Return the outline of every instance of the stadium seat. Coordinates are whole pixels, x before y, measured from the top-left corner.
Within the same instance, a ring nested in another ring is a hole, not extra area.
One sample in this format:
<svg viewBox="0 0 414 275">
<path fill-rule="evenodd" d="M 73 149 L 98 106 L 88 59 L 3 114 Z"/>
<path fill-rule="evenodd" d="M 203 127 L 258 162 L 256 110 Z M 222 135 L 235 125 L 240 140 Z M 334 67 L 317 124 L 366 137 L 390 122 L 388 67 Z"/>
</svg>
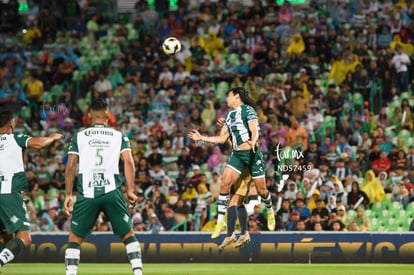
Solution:
<svg viewBox="0 0 414 275">
<path fill-rule="evenodd" d="M 411 134 L 409 130 L 403 129 L 398 133 L 398 138 L 399 138 L 405 141 L 410 137 L 411 137 Z"/>
<path fill-rule="evenodd" d="M 371 231 L 375 231 L 374 232 L 378 231 L 379 227 L 382 226 L 383 226 L 383 224 L 381 220 L 377 218 L 372 218 L 371 220 L 370 218 L 371 227 Z"/>
<path fill-rule="evenodd" d="M 363 94 L 357 93 L 356 92 L 353 96 L 353 105 L 356 106 L 361 106 L 362 109 L 364 105 L 364 99 L 362 95 Z"/>
<path fill-rule="evenodd" d="M 227 82 L 223 81 L 222 81 L 218 83 L 215 90 L 215 95 L 218 100 L 218 102 L 222 102 L 223 98 L 224 99 L 227 92 L 229 88 L 229 84 Z"/>
<path fill-rule="evenodd" d="M 368 209 L 366 210 L 365 211 L 365 215 L 367 218 L 371 218 L 375 212 L 369 209 Z"/>
<path fill-rule="evenodd" d="M 400 97 L 401 101 L 403 99 L 407 99 L 407 100 L 411 99 L 411 91 L 409 91 L 401 93 Z"/>
<path fill-rule="evenodd" d="M 271 74 L 267 74 L 266 77 L 266 82 L 268 83 L 272 83 L 276 78 L 277 77 L 281 78 L 280 77 L 280 74 L 276 73 L 269 73 Z"/>
<path fill-rule="evenodd" d="M 385 209 L 384 209 L 380 212 L 378 212 L 378 217 L 381 217 L 382 218 L 385 223 L 387 219 L 391 217 L 392 217 L 391 212 L 389 210 Z"/>
<path fill-rule="evenodd" d="M 394 218 L 391 218 L 383 220 L 385 221 L 384 226 L 387 232 L 393 232 L 397 231 L 397 229 L 399 225 L 396 219 Z"/>
<path fill-rule="evenodd" d="M 402 217 L 406 218 L 407 214 L 407 211 L 403 209 L 401 209 L 398 214 L 398 217 Z"/>
<path fill-rule="evenodd" d="M 230 63 L 231 65 L 236 66 L 239 64 L 239 55 L 235 53 L 231 53 L 233 54 L 229 54 L 227 58 L 227 59 Z"/>
<path fill-rule="evenodd" d="M 395 100 L 397 101 L 392 101 L 389 106 L 390 108 L 390 112 L 393 113 L 395 108 L 395 107 L 399 106 L 397 107 L 401 106 L 401 104 L 400 100 Z"/>
<path fill-rule="evenodd" d="M 412 202 L 410 202 L 407 206 L 406 210 L 407 212 L 406 214 L 410 216 L 410 217 L 414 217 L 414 201 Z"/>
<path fill-rule="evenodd" d="M 384 225 L 380 225 L 377 230 L 377 232 L 386 232 L 386 229 Z"/>
<path fill-rule="evenodd" d="M 385 208 L 383 204 L 381 203 L 383 202 L 377 202 L 373 204 L 371 208 L 371 210 L 375 211 L 375 212 L 379 213 Z"/>
<path fill-rule="evenodd" d="M 252 58 L 250 54 L 248 53 L 243 53 L 242 56 L 246 61 L 247 65 L 248 64 L 251 62 Z"/>
<path fill-rule="evenodd" d="M 395 201 L 391 203 L 388 208 L 389 212 L 395 217 L 399 216 L 401 210 L 403 210 L 403 206 L 400 202 L 396 201 Z"/>
<path fill-rule="evenodd" d="M 393 197 L 393 194 L 391 193 L 386 193 L 385 195 L 385 199 L 389 201 L 392 201 Z"/>
<path fill-rule="evenodd" d="M 23 106 L 18 115 L 20 117 L 24 119 L 25 120 L 29 120 L 31 117 L 31 111 L 30 107 L 26 106 Z"/>
<path fill-rule="evenodd" d="M 354 219 L 356 215 L 356 211 L 354 210 L 349 210 L 347 211 L 347 215 L 351 221 L 352 220 Z"/>
<path fill-rule="evenodd" d="M 409 226 L 409 220 L 412 218 L 405 216 L 401 216 L 397 218 L 396 217 L 396 222 L 397 222 L 399 227 L 407 228 L 405 229 L 408 230 Z"/>
</svg>

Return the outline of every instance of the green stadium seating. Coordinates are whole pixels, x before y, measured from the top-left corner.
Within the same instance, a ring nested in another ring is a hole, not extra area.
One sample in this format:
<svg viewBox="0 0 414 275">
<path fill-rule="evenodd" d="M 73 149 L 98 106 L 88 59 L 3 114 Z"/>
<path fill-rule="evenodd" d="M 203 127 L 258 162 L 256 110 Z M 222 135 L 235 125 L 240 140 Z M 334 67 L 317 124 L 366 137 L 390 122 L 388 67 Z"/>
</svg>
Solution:
<svg viewBox="0 0 414 275">
<path fill-rule="evenodd" d="M 347 213 L 348 218 L 352 221 L 355 217 L 356 215 L 356 211 L 352 210 L 348 210 Z"/>
<path fill-rule="evenodd" d="M 414 217 L 414 201 L 412 202 L 411 202 L 407 205 L 407 209 L 405 210 L 407 210 L 407 214 L 405 214 L 411 216 L 409 217 Z"/>
<path fill-rule="evenodd" d="M 370 219 L 371 217 L 376 216 L 376 212 L 373 211 L 369 209 L 368 209 L 366 210 L 365 211 L 365 216 Z"/>
<path fill-rule="evenodd" d="M 237 66 L 239 63 L 239 55 L 235 53 L 231 53 L 233 54 L 229 54 L 227 58 L 227 59 L 230 63 L 233 66 Z"/>
<path fill-rule="evenodd" d="M 363 94 L 357 93 L 356 92 L 353 96 L 353 102 L 354 106 L 361 106 L 361 110 L 363 108 L 364 104 L 364 99 L 362 95 Z"/>
<path fill-rule="evenodd" d="M 243 53 L 242 56 L 246 61 L 247 65 L 248 64 L 251 62 L 252 58 L 250 54 L 248 53 Z"/>
<path fill-rule="evenodd" d="M 395 217 L 399 217 L 400 213 L 401 210 L 405 210 L 403 209 L 403 205 L 400 202 L 396 201 L 393 201 L 395 202 L 391 202 L 393 203 L 389 205 L 388 209 L 392 216 L 393 215 Z"/>
<path fill-rule="evenodd" d="M 372 218 L 370 219 L 371 227 L 371 231 L 375 231 L 374 232 L 378 231 L 379 227 L 384 225 L 383 224 L 382 221 L 378 218 Z"/>
<path fill-rule="evenodd" d="M 373 204 L 371 208 L 371 210 L 375 211 L 375 212 L 379 213 L 384 209 L 386 208 L 385 205 L 382 204 L 382 202 L 377 202 Z"/>
</svg>

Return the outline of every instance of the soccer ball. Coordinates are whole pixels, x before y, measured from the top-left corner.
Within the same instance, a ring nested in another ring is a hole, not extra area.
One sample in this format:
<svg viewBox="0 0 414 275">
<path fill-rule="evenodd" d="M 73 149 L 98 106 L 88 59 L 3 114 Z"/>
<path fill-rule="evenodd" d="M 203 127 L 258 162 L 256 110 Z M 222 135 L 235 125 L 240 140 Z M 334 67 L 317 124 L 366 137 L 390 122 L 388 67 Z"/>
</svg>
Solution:
<svg viewBox="0 0 414 275">
<path fill-rule="evenodd" d="M 162 48 L 165 54 L 171 56 L 177 53 L 181 50 L 181 43 L 177 38 L 173 37 L 169 37 L 165 39 L 162 45 Z"/>
</svg>

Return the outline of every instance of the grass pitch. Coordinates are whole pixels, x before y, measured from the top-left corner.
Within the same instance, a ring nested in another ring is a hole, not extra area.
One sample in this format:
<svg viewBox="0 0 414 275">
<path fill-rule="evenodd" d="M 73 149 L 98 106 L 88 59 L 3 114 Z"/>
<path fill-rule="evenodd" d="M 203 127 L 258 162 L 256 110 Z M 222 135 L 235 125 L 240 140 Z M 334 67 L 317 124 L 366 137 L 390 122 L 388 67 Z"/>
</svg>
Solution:
<svg viewBox="0 0 414 275">
<path fill-rule="evenodd" d="M 144 275 L 227 275 L 231 274 L 244 275 L 261 274 L 259 275 L 290 274 L 323 275 L 323 274 L 336 275 L 364 274 L 387 275 L 393 274 L 397 275 L 410 274 L 414 274 L 414 265 L 394 264 L 260 264 L 256 263 L 248 264 L 210 264 L 198 263 L 176 264 L 144 264 Z M 34 263 L 11 263 L 0 269 L 0 274 L 14 275 L 33 274 L 49 275 L 64 274 L 65 270 L 64 264 Z M 81 263 L 78 271 L 78 275 L 101 275 L 105 274 L 120 275 L 131 275 L 132 272 L 128 263 L 122 264 L 99 264 Z"/>
</svg>

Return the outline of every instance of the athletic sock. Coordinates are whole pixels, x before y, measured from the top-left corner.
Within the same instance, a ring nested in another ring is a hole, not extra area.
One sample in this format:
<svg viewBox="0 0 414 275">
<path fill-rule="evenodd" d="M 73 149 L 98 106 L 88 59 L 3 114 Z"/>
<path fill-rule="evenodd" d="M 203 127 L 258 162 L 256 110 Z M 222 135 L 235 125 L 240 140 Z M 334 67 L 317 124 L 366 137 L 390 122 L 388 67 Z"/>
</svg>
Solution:
<svg viewBox="0 0 414 275">
<path fill-rule="evenodd" d="M 227 237 L 229 237 L 233 234 L 235 230 L 235 226 L 238 214 L 237 215 L 237 210 L 236 206 L 232 206 L 228 208 L 227 213 Z"/>
<path fill-rule="evenodd" d="M 264 204 L 267 210 L 268 215 L 269 213 L 273 213 L 272 203 L 271 196 L 270 192 L 268 192 L 268 195 L 264 198 L 265 197 L 261 197 L 261 200 Z"/>
<path fill-rule="evenodd" d="M 11 261 L 25 249 L 25 246 L 23 242 L 20 238 L 15 238 L 11 240 L 5 245 L 5 248 L 1 251 L 0 256 L 0 266 L 2 266 L 7 263 Z"/>
<path fill-rule="evenodd" d="M 241 235 L 245 234 L 247 230 L 247 217 L 248 219 L 247 211 L 245 207 L 245 205 L 240 206 L 242 207 L 238 207 L 237 212 L 240 225 L 241 229 Z"/>
<path fill-rule="evenodd" d="M 125 242 L 124 243 L 126 248 L 126 252 L 132 267 L 134 274 L 135 275 L 142 275 L 142 268 L 141 249 L 139 243 L 134 235 L 130 237 L 123 241 Z"/>
<path fill-rule="evenodd" d="M 224 221 L 224 217 L 227 209 L 228 202 L 230 198 L 230 194 L 229 193 L 225 194 L 221 194 L 220 192 L 218 199 L 217 206 L 217 210 L 218 214 L 217 223 L 220 222 Z"/>
<path fill-rule="evenodd" d="M 0 252 L 5 248 L 5 244 L 1 242 L 0 243 Z"/>
<path fill-rule="evenodd" d="M 77 273 L 79 263 L 80 259 L 80 244 L 73 242 L 69 242 L 66 249 L 65 254 L 66 275 L 76 275 Z"/>
</svg>

